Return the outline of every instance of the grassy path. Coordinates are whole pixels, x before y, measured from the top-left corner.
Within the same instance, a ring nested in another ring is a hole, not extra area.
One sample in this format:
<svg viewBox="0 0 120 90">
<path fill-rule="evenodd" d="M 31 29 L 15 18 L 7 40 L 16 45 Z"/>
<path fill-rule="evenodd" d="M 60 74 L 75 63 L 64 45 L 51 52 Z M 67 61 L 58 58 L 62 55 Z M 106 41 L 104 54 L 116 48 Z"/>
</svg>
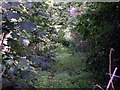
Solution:
<svg viewBox="0 0 120 90">
<path fill-rule="evenodd" d="M 89 72 L 85 70 L 86 65 L 85 62 L 85 58 L 86 60 L 84 53 L 79 53 L 73 54 L 69 53 L 72 51 L 70 49 L 66 48 L 61 48 L 57 54 L 56 59 L 55 57 L 56 62 L 54 63 L 52 69 L 51 67 L 50 71 L 42 71 L 41 74 L 40 80 L 38 82 L 37 86 L 41 87 L 56 88 L 91 88 L 92 86 L 92 74 Z"/>
</svg>

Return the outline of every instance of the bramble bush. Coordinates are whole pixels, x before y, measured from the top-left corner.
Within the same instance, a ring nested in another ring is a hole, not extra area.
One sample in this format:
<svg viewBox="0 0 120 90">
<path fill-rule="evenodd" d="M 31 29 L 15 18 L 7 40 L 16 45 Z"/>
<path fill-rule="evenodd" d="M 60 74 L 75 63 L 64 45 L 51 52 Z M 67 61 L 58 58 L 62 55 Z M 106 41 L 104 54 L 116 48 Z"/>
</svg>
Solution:
<svg viewBox="0 0 120 90">
<path fill-rule="evenodd" d="M 120 49 L 120 44 L 119 46 L 120 39 L 119 37 L 120 33 L 119 28 L 120 30 L 120 3 L 118 2 L 114 3 L 114 2 L 107 3 L 109 2 L 103 3 L 104 2 L 100 3 L 87 3 L 86 9 L 86 13 L 81 16 L 78 16 L 79 22 L 77 26 L 76 25 L 76 30 L 81 33 L 82 36 L 83 34 L 84 39 L 86 39 L 90 46 L 90 50 L 88 59 L 87 63 L 88 69 L 93 71 L 94 72 L 95 80 L 96 78 L 96 83 L 100 82 L 103 86 L 106 85 L 109 77 L 105 74 L 108 73 L 109 67 L 108 68 L 109 62 L 109 51 L 112 47 L 114 50 L 114 51 L 112 54 L 112 73 L 115 67 L 118 67 L 118 70 L 116 74 L 117 75 L 119 76 L 120 64 L 120 53 L 119 55 Z M 115 86 L 115 88 L 120 88 L 120 84 L 119 86 L 120 80 L 117 78 L 115 78 L 113 82 Z"/>
</svg>

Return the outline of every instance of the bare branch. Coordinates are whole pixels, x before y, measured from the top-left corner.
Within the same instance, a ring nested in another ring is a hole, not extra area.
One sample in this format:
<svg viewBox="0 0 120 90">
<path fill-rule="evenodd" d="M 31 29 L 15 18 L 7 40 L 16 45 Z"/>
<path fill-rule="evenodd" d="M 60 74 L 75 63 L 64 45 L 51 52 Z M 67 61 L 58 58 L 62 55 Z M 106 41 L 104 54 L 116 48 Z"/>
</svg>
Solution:
<svg viewBox="0 0 120 90">
<path fill-rule="evenodd" d="M 114 51 L 114 49 L 112 48 L 110 49 L 109 58 L 109 69 L 110 79 L 111 77 L 111 72 L 112 74 L 111 69 L 112 65 L 111 67 L 112 63 L 111 65 L 112 61 L 111 60 L 112 51 Z M 114 87 L 113 82 L 111 82 L 113 90 L 114 90 Z"/>
<path fill-rule="evenodd" d="M 116 67 L 112 75 L 110 80 L 109 81 L 107 86 L 106 89 L 107 90 L 109 89 L 110 85 L 111 84 L 115 74 L 117 70 L 117 67 Z"/>
</svg>

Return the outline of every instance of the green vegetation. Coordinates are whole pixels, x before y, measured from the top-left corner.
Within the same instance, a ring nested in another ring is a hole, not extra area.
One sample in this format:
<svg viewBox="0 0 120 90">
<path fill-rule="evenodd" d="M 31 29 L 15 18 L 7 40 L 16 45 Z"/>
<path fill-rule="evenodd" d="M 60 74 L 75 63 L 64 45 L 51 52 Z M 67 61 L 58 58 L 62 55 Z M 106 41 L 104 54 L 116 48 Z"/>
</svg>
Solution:
<svg viewBox="0 0 120 90">
<path fill-rule="evenodd" d="M 37 84 L 37 88 L 43 87 L 44 88 L 48 87 L 49 88 L 92 88 L 94 84 L 93 82 L 94 80 L 93 81 L 93 76 L 91 72 L 85 70 L 86 66 L 85 62 L 86 60 L 86 58 L 84 58 L 85 54 L 81 52 L 75 53 L 77 54 L 72 54 L 71 52 L 71 48 L 67 48 L 61 45 L 60 47 L 59 45 L 59 51 L 61 52 L 57 52 L 57 56 L 53 58 L 57 61 L 52 65 L 52 68 L 48 71 L 43 71 L 39 73 L 41 73 L 39 78 L 37 78 L 38 80 L 35 85 Z"/>
<path fill-rule="evenodd" d="M 0 12 L 2 15 L 2 20 L 0 23 L 2 23 L 2 35 L 0 35 L 0 61 L 2 61 L 0 64 L 0 68 L 2 68 L 2 71 L 0 71 L 1 79 L 0 77 L 0 82 L 2 82 L 3 90 L 20 88 L 22 90 L 28 88 L 34 89 L 38 88 L 92 88 L 96 85 L 100 85 L 101 87 L 106 88 L 106 86 L 111 77 L 107 74 L 111 74 L 117 66 L 118 69 L 116 73 L 115 72 L 116 78 L 112 81 L 115 88 L 119 90 L 120 86 L 120 79 L 118 78 L 120 75 L 120 43 L 119 45 L 120 39 L 120 3 L 110 2 L 99 2 L 101 3 L 85 2 L 80 3 L 76 2 L 72 2 L 64 3 L 66 2 L 55 3 L 54 0 L 43 0 L 43 2 L 6 2 L 0 3 L 2 5 L 2 9 Z M 109 62 L 110 58 L 112 62 L 112 66 L 113 67 L 109 68 L 110 65 Z M 111 48 L 114 49 L 114 52 L 110 53 Z M 108 88 L 111 89 L 111 86 Z"/>
<path fill-rule="evenodd" d="M 118 44 L 120 41 L 120 37 L 119 39 L 120 33 L 120 3 L 110 2 L 111 3 L 105 2 L 107 3 L 100 2 L 102 3 L 89 3 L 87 4 L 88 6 L 85 14 L 81 16 L 78 16 L 79 22 L 76 28 L 77 31 L 81 33 L 84 38 L 85 39 L 87 40 L 90 46 L 90 53 L 88 57 L 88 61 L 87 63 L 88 69 L 92 71 L 93 72 L 97 82 L 101 83 L 103 86 L 107 84 L 106 80 L 108 80 L 108 76 L 105 74 L 109 72 L 109 57 L 110 49 L 113 48 L 114 50 L 113 54 L 112 55 L 112 73 L 115 68 L 116 67 L 120 68 L 120 53 L 119 55 L 120 49 L 120 44 Z M 116 84 L 115 87 L 117 88 L 120 86 Z M 118 70 L 118 74 L 119 76 L 119 72 Z M 115 83 L 117 83 L 116 81 L 115 79 Z M 119 83 L 119 80 L 118 81 Z"/>
</svg>

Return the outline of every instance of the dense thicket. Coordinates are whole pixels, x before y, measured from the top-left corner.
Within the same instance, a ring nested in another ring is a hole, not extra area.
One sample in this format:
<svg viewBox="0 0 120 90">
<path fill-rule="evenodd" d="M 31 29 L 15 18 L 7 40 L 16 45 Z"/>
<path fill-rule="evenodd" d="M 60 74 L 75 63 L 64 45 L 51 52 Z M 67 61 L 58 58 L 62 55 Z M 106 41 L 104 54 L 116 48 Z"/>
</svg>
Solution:
<svg viewBox="0 0 120 90">
<path fill-rule="evenodd" d="M 52 59 L 55 46 L 55 41 L 53 40 L 53 36 L 56 37 L 56 32 L 54 31 L 54 27 L 52 27 L 52 23 L 51 22 L 52 20 L 50 16 L 46 11 L 47 11 L 48 5 L 43 2 L 44 3 L 38 2 L 39 3 L 22 2 L 24 3 L 16 2 L 6 2 L 8 3 L 3 2 L 2 5 L 2 30 L 4 35 L 10 33 L 11 33 L 11 35 L 7 40 L 8 43 L 4 43 L 3 41 L 2 47 L 8 46 L 10 48 L 9 50 L 5 49 L 2 55 L 2 67 L 4 72 L 2 74 L 2 80 L 3 88 L 5 88 L 8 86 L 12 87 L 16 87 L 20 88 L 21 87 L 26 88 L 30 87 L 28 85 L 28 83 L 34 83 L 33 80 L 34 80 L 38 77 L 37 76 L 41 70 L 48 70 L 51 66 L 51 62 L 53 62 L 53 59 Z M 34 75 L 34 79 L 33 77 Z"/>
<path fill-rule="evenodd" d="M 109 67 L 109 53 L 111 48 L 115 49 L 114 50 L 114 52 L 112 54 L 112 73 L 116 66 L 117 68 L 118 66 L 118 70 L 116 75 L 120 75 L 120 43 L 119 45 L 120 39 L 120 3 L 116 2 L 116 3 L 111 2 L 111 3 L 106 2 L 108 3 L 88 3 L 87 9 L 85 14 L 82 16 L 78 16 L 79 22 L 76 28 L 84 37 L 89 43 L 90 45 L 90 51 L 88 60 L 87 64 L 89 69 L 90 69 L 96 74 L 94 74 L 98 81 L 103 83 L 103 82 L 107 83 L 106 80 L 108 81 L 109 77 L 109 76 L 105 74 L 108 73 Z M 120 83 L 118 78 L 115 78 L 114 82 L 116 86 L 115 86 L 116 88 L 120 87 Z"/>
<path fill-rule="evenodd" d="M 8 38 L 7 43 L 2 43 L 2 51 L 6 47 L 10 47 L 4 51 L 2 55 L 2 80 L 1 80 L 3 84 L 3 88 L 22 88 L 20 89 L 31 87 L 30 85 L 37 87 L 46 87 L 50 85 L 46 85 L 50 79 L 48 73 L 42 71 L 49 71 L 53 73 L 50 69 L 53 63 L 53 57 L 58 55 L 55 53 L 60 52 L 62 46 L 69 47 L 76 46 L 77 50 L 82 46 L 86 49 L 87 47 L 84 45 L 88 43 L 90 50 L 88 55 L 87 66 L 88 70 L 93 71 L 95 78 L 97 84 L 101 83 L 104 87 L 108 83 L 109 77 L 108 72 L 109 74 L 109 57 L 110 49 L 113 48 L 114 50 L 112 53 L 112 73 L 116 66 L 118 69 L 116 75 L 120 76 L 120 53 L 119 55 L 120 49 L 120 43 L 119 45 L 120 39 L 120 3 L 112 3 L 114 2 L 108 3 L 87 3 L 83 10 L 78 10 L 81 4 L 76 2 L 70 3 L 64 4 L 66 3 L 61 3 L 49 6 L 49 5 L 43 2 L 31 2 L 33 3 L 25 2 L 22 3 L 18 2 L 11 2 L 5 3 L 5 1 L 2 5 L 2 34 L 11 33 L 11 36 Z M 115 88 L 120 88 L 120 79 L 115 77 L 114 81 Z M 90 79 L 88 79 L 83 83 L 82 79 L 78 78 L 76 79 L 80 79 L 80 83 L 78 84 L 81 88 L 82 82 L 86 87 L 88 83 L 85 83 Z M 83 40 L 82 35 L 85 40 L 85 44 L 79 45 L 82 40 Z M 69 52 L 76 53 L 74 49 Z M 66 76 L 63 78 L 64 74 L 63 74 L 62 78 L 65 79 L 66 81 Z M 61 83 L 61 78 L 57 80 Z M 67 81 L 63 83 L 65 86 L 69 84 L 65 84 Z M 77 69 L 75 67 L 75 71 L 78 73 Z M 57 85 L 57 81 L 55 81 L 55 85 Z M 63 57 L 66 55 L 59 55 Z M 73 59 L 78 60 L 77 57 Z M 71 12 L 75 12 L 72 15 Z M 57 65 L 58 62 L 54 63 Z M 34 83 L 37 81 L 39 83 Z M 66 69 L 70 70 L 67 67 Z M 63 61 L 65 60 L 61 58 Z M 57 70 L 58 68 L 54 69 Z M 81 76 L 81 71 L 80 74 Z"/>
<path fill-rule="evenodd" d="M 3 50 L 5 46 L 9 47 L 11 49 L 7 50 L 4 50 L 3 54 L 2 55 L 2 66 L 4 72 L 2 74 L 2 80 L 3 88 L 11 88 L 9 87 L 16 88 L 22 88 L 20 87 L 26 88 L 30 87 L 28 84 L 32 85 L 38 88 L 39 87 L 48 87 L 46 86 L 53 87 L 48 85 L 47 86 L 48 80 L 48 73 L 52 66 L 53 62 L 53 58 L 55 55 L 57 56 L 55 52 L 60 52 L 60 48 L 58 48 L 62 45 L 67 46 L 69 46 L 71 41 L 70 33 L 70 29 L 72 29 L 76 22 L 74 21 L 76 21 L 74 17 L 70 16 L 68 8 L 73 4 L 69 3 L 69 4 L 60 3 L 54 6 L 56 7 L 51 7 L 47 4 L 44 2 L 21 2 L 23 3 L 17 2 L 3 2 L 2 5 L 2 34 L 6 34 L 10 33 L 11 35 L 8 39 L 6 44 L 3 42 L 2 46 Z M 45 75 L 41 75 L 44 74 L 44 71 L 48 71 L 46 75 L 46 72 Z"/>
</svg>

